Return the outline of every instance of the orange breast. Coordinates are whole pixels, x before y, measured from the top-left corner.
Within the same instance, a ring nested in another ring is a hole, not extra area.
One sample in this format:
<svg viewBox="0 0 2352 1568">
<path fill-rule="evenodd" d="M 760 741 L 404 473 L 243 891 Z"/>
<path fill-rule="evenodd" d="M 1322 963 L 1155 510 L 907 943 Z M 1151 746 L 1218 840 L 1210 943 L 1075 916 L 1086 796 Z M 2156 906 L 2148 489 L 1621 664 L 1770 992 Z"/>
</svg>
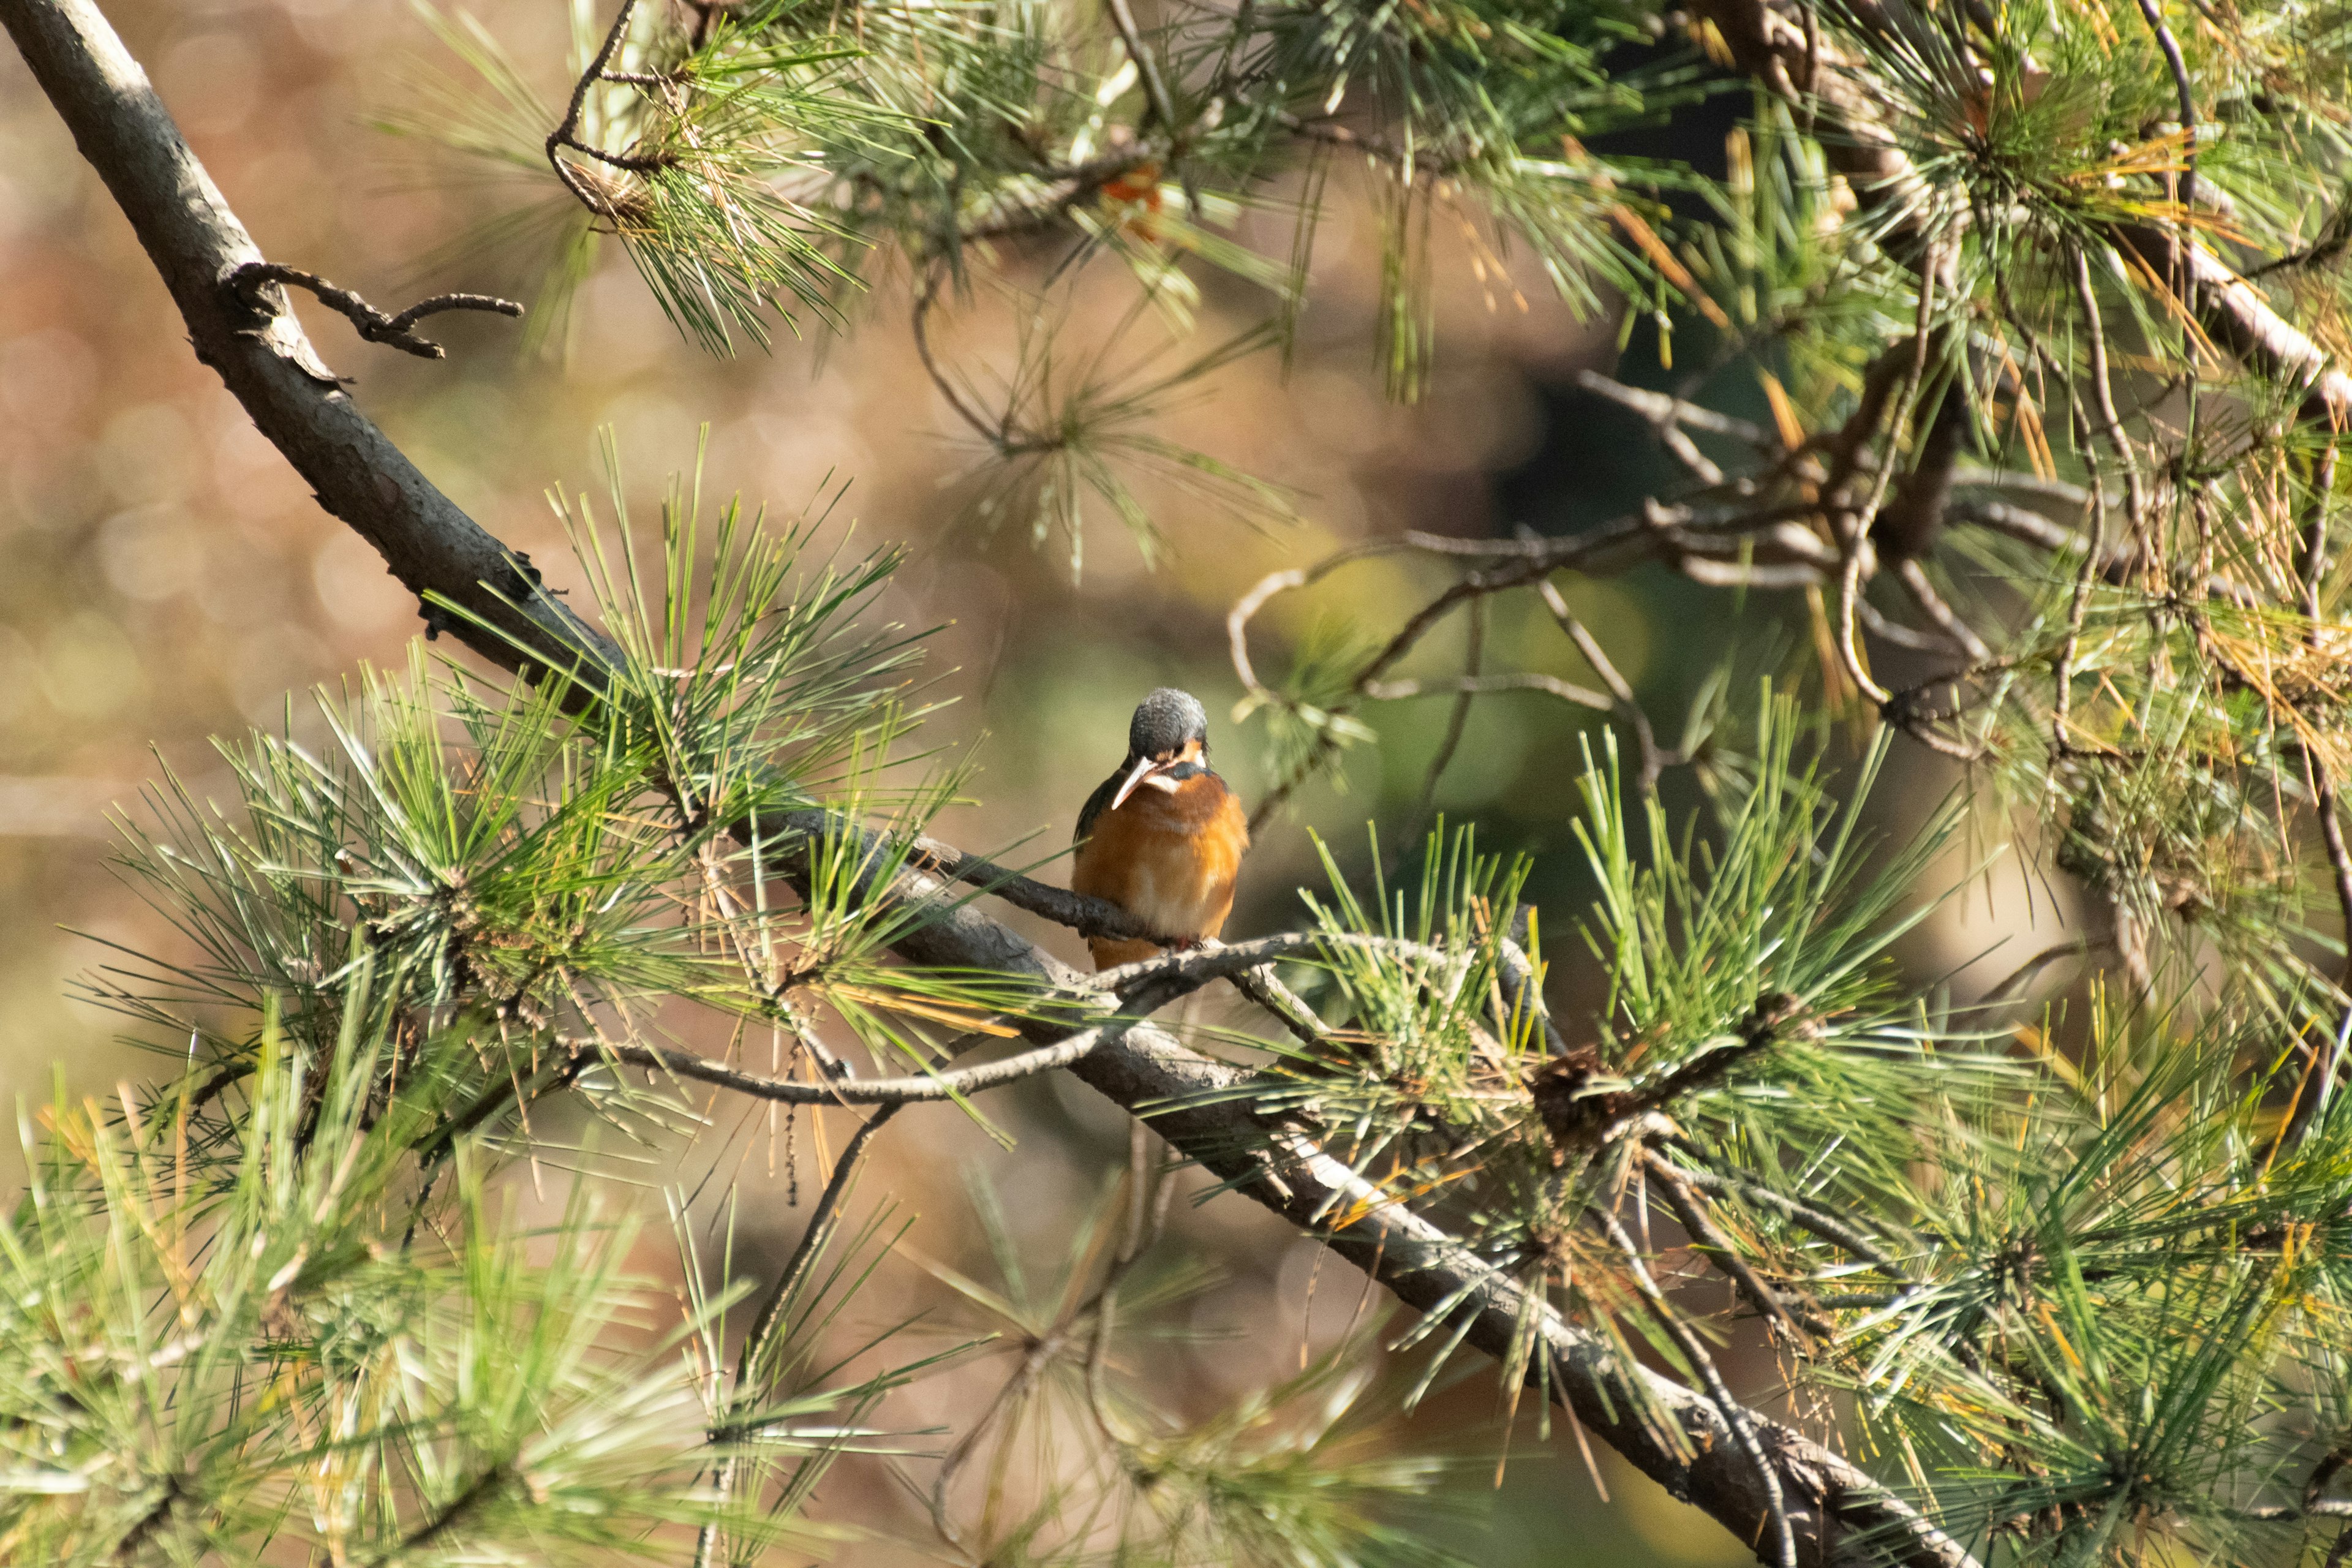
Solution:
<svg viewBox="0 0 2352 1568">
<path fill-rule="evenodd" d="M 1073 890 L 1114 901 L 1167 938 L 1195 940 L 1218 936 L 1233 905 L 1237 869 L 1248 842 L 1247 822 L 1237 800 L 1214 774 L 1205 773 L 1183 781 L 1174 792 L 1139 787 L 1118 809 L 1102 813 L 1076 858 L 1071 878 Z M 1153 942 L 1088 941 L 1099 968 L 1134 961 L 1160 951 Z"/>
</svg>

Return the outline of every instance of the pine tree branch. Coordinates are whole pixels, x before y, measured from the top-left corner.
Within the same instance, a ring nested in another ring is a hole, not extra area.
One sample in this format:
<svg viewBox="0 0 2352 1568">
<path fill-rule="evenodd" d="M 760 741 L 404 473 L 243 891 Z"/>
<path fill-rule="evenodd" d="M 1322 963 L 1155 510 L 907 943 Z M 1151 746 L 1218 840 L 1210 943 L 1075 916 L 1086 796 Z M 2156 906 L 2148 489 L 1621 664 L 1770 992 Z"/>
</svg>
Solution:
<svg viewBox="0 0 2352 1568">
<path fill-rule="evenodd" d="M 548 662 L 564 668 L 591 666 L 612 657 L 611 644 L 539 585 L 527 563 L 447 500 L 360 410 L 323 365 L 290 311 L 256 312 L 228 281 L 240 268 L 265 260 L 184 140 L 145 75 L 91 0 L 9 0 L 0 17 L 36 79 L 127 218 L 175 301 L 198 359 L 215 370 L 259 429 L 311 487 L 321 505 L 379 552 L 394 576 L 423 601 L 430 595 L 462 610 L 451 629 L 476 652 L 508 669 L 525 662 L 516 643 L 545 649 Z"/>
<path fill-rule="evenodd" d="M 290 316 L 252 317 L 225 285 L 237 267 L 263 259 L 190 151 L 141 69 L 90 0 L 12 0 L 0 16 L 40 85 L 137 232 L 178 305 L 196 349 L 330 510 L 372 544 L 413 592 L 438 594 L 484 624 L 458 617 L 452 629 L 480 655 L 507 668 L 529 662 L 521 647 L 542 649 L 546 663 L 574 667 L 610 658 L 611 644 L 525 577 L 518 557 L 447 500 L 315 365 L 317 358 Z M 1080 1079 L 1151 1123 L 1177 1148 L 1306 1231 L 1321 1231 L 1330 1212 L 1359 1209 L 1363 1216 L 1330 1238 L 1332 1248 L 1384 1281 L 1408 1305 L 1465 1321 L 1465 1341 L 1503 1360 L 1532 1324 L 1543 1352 L 1542 1384 L 1636 1467 L 1748 1541 L 1759 1541 L 1775 1515 L 1770 1495 L 1717 1402 L 1670 1378 L 1622 1360 L 1609 1343 L 1521 1290 L 1433 1222 L 1364 1182 L 1343 1162 L 1248 1107 L 1242 1070 L 1199 1055 L 1152 1023 L 1125 1025 L 1072 1067 Z M 1975 1568 L 1969 1552 L 1853 1463 L 1788 1427 L 1748 1414 L 1739 1418 L 1767 1456 L 1802 1563 L 1893 1562 L 1922 1568 Z M 936 913 L 895 944 L 908 962 L 1028 974 L 1059 989 L 1084 977 L 956 897 L 945 879 L 910 868 L 868 896 L 922 901 Z M 1499 553 L 1529 580 L 1545 571 L 1540 552 L 1506 547 Z"/>
<path fill-rule="evenodd" d="M 1923 263 L 1932 237 L 1924 228 L 1937 207 L 1916 169 L 1885 123 L 1878 98 L 1859 62 L 1827 46 L 1809 45 L 1808 30 L 1767 0 L 1700 0 L 1694 12 L 1715 24 L 1738 67 L 1799 110 L 1821 115 L 1818 141 L 1832 167 L 1844 175 L 1857 197 L 1893 216 L 1886 238 L 1892 252 L 1915 267 Z M 2259 375 L 2300 390 L 2302 419 L 2337 429 L 2352 420 L 2352 378 L 2307 334 L 2277 311 L 2263 294 L 2206 246 L 2163 225 L 2122 223 L 2111 226 L 2106 237 L 2117 248 L 2137 254 L 2157 278 L 2181 278 L 2184 302 L 2206 335 Z M 1895 34 L 1894 22 L 1874 0 L 1859 0 L 1850 10 L 1858 24 Z"/>
<path fill-rule="evenodd" d="M 1744 1541 L 1759 1542 L 1772 1527 L 1772 1499 L 1728 1421 L 1743 1420 L 1769 1460 L 1801 1563 L 1898 1563 L 1908 1568 L 1977 1568 L 1972 1554 L 1854 1464 L 1791 1429 L 1744 1409 L 1727 1418 L 1708 1395 L 1619 1358 L 1608 1343 L 1521 1289 L 1433 1221 L 1370 1184 L 1293 1127 L 1253 1109 L 1244 1070 L 1194 1052 L 1155 1023 L 1128 1022 L 1071 1066 L 1072 1074 L 1150 1124 L 1181 1152 L 1308 1234 L 1324 1234 L 1332 1212 L 1362 1216 L 1326 1238 L 1333 1249 L 1387 1285 L 1404 1303 L 1463 1325 L 1463 1342 L 1504 1361 L 1531 1325 L 1549 1361 L 1528 1375 L 1643 1473 L 1708 1513 Z M 937 913 L 895 944 L 902 958 L 928 966 L 981 966 L 1029 976 L 1055 988 L 1083 984 L 1083 976 L 955 896 L 946 881 L 911 868 L 887 885 L 859 888 L 861 897 L 925 906 Z M 1031 1038 L 1050 1044 L 1059 1026 L 1043 1018 L 1023 1026 Z M 1242 958 L 1259 943 L 1183 956 Z"/>
</svg>

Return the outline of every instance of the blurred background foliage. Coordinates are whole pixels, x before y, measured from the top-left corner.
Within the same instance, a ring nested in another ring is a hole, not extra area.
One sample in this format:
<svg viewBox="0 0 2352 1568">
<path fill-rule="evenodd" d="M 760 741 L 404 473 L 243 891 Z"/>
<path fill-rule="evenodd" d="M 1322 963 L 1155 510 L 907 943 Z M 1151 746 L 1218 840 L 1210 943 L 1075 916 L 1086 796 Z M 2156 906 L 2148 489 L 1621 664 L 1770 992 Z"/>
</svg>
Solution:
<svg viewBox="0 0 2352 1568">
<path fill-rule="evenodd" d="M 903 323 L 912 281 L 885 271 L 867 296 L 832 295 L 845 332 L 810 313 L 763 348 L 715 358 L 678 331 L 617 247 L 593 257 L 559 327 L 442 317 L 447 361 L 425 363 L 354 343 L 343 321 L 297 300 L 323 352 L 371 413 L 457 502 L 575 590 L 555 492 L 600 489 L 594 432 L 608 426 L 638 494 L 702 457 L 707 486 L 810 515 L 820 540 L 907 546 L 878 613 L 935 635 L 926 740 L 970 761 L 972 804 L 945 813 L 936 829 L 973 848 L 1058 849 L 1087 792 L 1118 758 L 1128 710 L 1153 684 L 1183 684 L 1208 700 L 1219 766 L 1250 801 L 1269 784 L 1259 738 L 1234 729 L 1224 612 L 1264 573 L 1374 534 L 1559 532 L 1621 511 L 1670 474 L 1639 417 L 1576 390 L 1575 372 L 1620 359 L 1615 305 L 1578 322 L 1527 252 L 1498 258 L 1438 223 L 1426 242 L 1435 328 L 1417 403 L 1399 404 L 1367 346 L 1381 332 L 1381 215 L 1365 183 L 1330 176 L 1312 294 L 1286 353 L 1244 358 L 1153 428 L 1281 488 L 1286 503 L 1245 518 L 1198 486 L 1151 484 L 1158 559 L 1117 528 L 1094 528 L 1076 583 L 1064 538 L 1034 549 L 1024 527 L 987 528 L 967 482 L 971 434 L 923 373 Z M 142 1070 L 108 1017 L 68 1002 L 68 981 L 99 956 L 89 937 L 151 948 L 168 940 L 106 865 L 106 811 L 166 759 L 198 797 L 233 793 L 207 737 L 288 722 L 287 693 L 404 663 L 417 610 L 358 539 L 326 516 L 185 346 L 177 319 L 128 229 L 12 55 L 0 65 L 0 1087 L 40 1099 L 52 1061 L 77 1095 Z M 433 288 L 530 294 L 536 281 L 509 251 L 473 244 L 509 207 L 496 181 L 459 182 L 376 122 L 420 111 L 417 63 L 446 71 L 452 58 L 426 16 L 373 0 L 116 0 L 106 8 L 263 249 L 389 302 Z M 1087 1226 L 1125 1144 L 1120 1116 L 1053 1079 L 991 1102 L 1024 1151 L 1013 1161 L 961 1118 L 890 1144 L 865 1184 L 915 1216 L 892 1286 L 952 1337 L 989 1326 L 953 1280 L 987 1277 L 992 1227 L 1047 1256 Z M 1393 1440 L 1456 1453 L 1467 1517 L 1434 1524 L 1484 1564 L 1743 1561 L 1749 1552 L 1602 1451 L 1591 1476 L 1569 1433 L 1511 1435 L 1508 1468 L 1485 1384 L 1433 1397 Z M 1354 1288 L 1332 1289 L 1317 1247 L 1244 1203 L 1177 1204 L 1172 1225 L 1209 1273 L 1150 1352 L 1182 1414 L 1202 1417 L 1307 1364 L 1362 1323 Z M 1482 848 L 1531 852 L 1533 900 L 1567 912 L 1593 891 L 1570 835 L 1582 738 L 1601 721 L 1528 694 L 1480 703 L 1433 805 L 1480 826 Z M 1652 567 L 1566 591 L 1667 729 L 1735 648 L 1750 671 L 1810 658 L 1801 599 L 1711 592 Z M 1298 886 L 1320 882 L 1312 829 L 1361 870 L 1364 819 L 1411 819 L 1450 705 L 1378 704 L 1337 788 L 1318 782 L 1261 836 L 1229 935 L 1295 923 Z M 782 1253 L 811 1197 L 791 1140 L 840 1138 L 813 1113 L 788 1130 L 761 1110 L 693 1149 L 692 1170 L 744 1181 L 736 1246 Z M 1930 981 L 2063 907 L 2005 872 L 1906 941 L 1910 973 Z M 1307 648 L 1349 619 L 1391 626 L 1425 591 L 1405 563 L 1376 561 L 1266 612 L 1264 642 Z M 482 0 L 472 12 L 556 102 L 574 21 L 555 0 Z M 962 361 L 1017 378 L 1024 303 L 982 291 L 933 331 Z M 919 1534 L 919 1514 L 880 1460 L 850 1458 L 829 1480 L 825 1514 Z M 1583 675 L 1548 619 L 1523 595 L 1497 603 L 1486 630 L 1496 667 Z M 1718 166 L 1744 89 L 1611 143 Z M 963 1428 L 1000 1373 L 948 1372 L 892 1396 L 896 1426 Z M 1874 806 L 1906 832 L 1928 816 L 1950 781 L 1936 762 L 1903 749 Z M 1199 344 L 1252 331 L 1262 300 L 1212 270 L 1202 277 Z M 1061 331 L 1067 346 L 1110 335 L 1133 300 L 1117 279 L 1080 289 Z M 1731 358 L 1704 400 L 1769 416 L 1749 363 Z M 1618 374 L 1657 384 L 1659 341 L 1640 316 Z M 1770 1380 L 1760 1340 L 1728 1352 L 1738 1384 Z M 677 1252 L 659 1237 L 630 1258 L 643 1273 L 675 1272 Z M 1671 352 L 1704 363 L 1709 328 L 1681 322 Z M 1456 630 L 1400 673 L 1458 661 Z M 918 1560 L 879 1542 L 856 1548 L 859 1563 Z M 1036 923 L 1024 929 L 1069 957 L 1076 939 Z M 517 1201 L 561 1205 L 556 1182 Z"/>
</svg>

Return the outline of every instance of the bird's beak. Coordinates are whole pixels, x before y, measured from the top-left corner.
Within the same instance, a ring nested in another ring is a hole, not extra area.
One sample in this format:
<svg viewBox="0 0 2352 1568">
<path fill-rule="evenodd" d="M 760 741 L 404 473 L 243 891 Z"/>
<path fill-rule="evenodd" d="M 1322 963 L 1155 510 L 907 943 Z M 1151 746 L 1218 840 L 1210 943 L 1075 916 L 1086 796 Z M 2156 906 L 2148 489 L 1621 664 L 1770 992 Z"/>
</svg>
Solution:
<svg viewBox="0 0 2352 1568">
<path fill-rule="evenodd" d="M 1117 810 L 1147 778 L 1171 764 L 1147 756 L 1138 760 L 1117 791 L 1110 805 L 1110 810 Z"/>
</svg>

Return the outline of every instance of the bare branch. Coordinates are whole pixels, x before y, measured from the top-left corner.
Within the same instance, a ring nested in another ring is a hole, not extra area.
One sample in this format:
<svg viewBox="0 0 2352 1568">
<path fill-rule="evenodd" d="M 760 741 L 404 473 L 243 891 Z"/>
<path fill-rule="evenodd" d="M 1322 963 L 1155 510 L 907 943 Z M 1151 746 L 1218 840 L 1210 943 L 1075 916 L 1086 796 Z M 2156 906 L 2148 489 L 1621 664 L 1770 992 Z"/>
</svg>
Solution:
<svg viewBox="0 0 2352 1568">
<path fill-rule="evenodd" d="M 736 1374 L 739 1390 L 752 1378 L 758 1359 L 775 1332 L 786 1306 L 817 1257 L 821 1255 L 837 1226 L 839 1205 L 875 1135 L 896 1115 L 898 1106 L 887 1104 L 860 1124 L 840 1154 L 798 1245 L 780 1273 L 746 1338 Z"/>
<path fill-rule="evenodd" d="M 1537 691 L 1572 704 L 1604 713 L 1615 712 L 1617 705 L 1608 695 L 1549 675 L 1528 672 L 1515 672 L 1507 674 L 1467 677 L 1428 682 L 1416 679 L 1370 684 L 1363 694 L 1377 700 L 1396 700 L 1419 697 L 1475 695 L 1513 691 Z"/>
<path fill-rule="evenodd" d="M 1695 1191 L 1682 1180 L 1675 1169 L 1654 1151 L 1643 1152 L 1643 1169 L 1658 1185 L 1698 1252 L 1727 1274 L 1735 1286 L 1759 1313 L 1775 1324 L 1794 1331 L 1800 1325 L 1794 1311 L 1774 1289 L 1763 1281 L 1748 1264 L 1734 1243 L 1709 1216 Z M 1808 1326 L 1814 1331 L 1825 1331 L 1831 1325 L 1817 1321 Z"/>
<path fill-rule="evenodd" d="M 2192 87 L 2179 43 L 2164 19 L 2157 0 L 2138 0 L 2138 6 L 2165 58 L 2176 89 L 2183 136 L 2183 167 L 2177 200 L 2183 214 L 2195 205 L 2198 146 L 2198 115 Z"/>
<path fill-rule="evenodd" d="M 757 1099 L 794 1105 L 893 1106 L 953 1100 L 1068 1066 L 1097 1047 L 1108 1026 L 1080 1031 L 1054 1045 L 1032 1049 L 997 1062 L 928 1075 L 871 1079 L 844 1079 L 817 1084 L 747 1072 L 688 1051 L 621 1043 L 579 1042 L 574 1051 L 591 1061 L 601 1058 L 705 1083 Z"/>
<path fill-rule="evenodd" d="M 584 205 L 596 214 L 612 217 L 615 209 L 612 195 L 589 184 L 576 167 L 562 155 L 564 150 L 575 151 L 610 166 L 643 175 L 673 166 L 677 160 L 668 153 L 637 154 L 608 151 L 581 139 L 579 130 L 588 94 L 598 82 L 621 79 L 607 68 L 625 37 L 638 0 L 624 0 L 598 53 L 575 82 L 563 117 L 545 140 L 544 150 L 548 163 L 563 184 Z"/>
<path fill-rule="evenodd" d="M 1890 1260 L 1878 1243 L 1857 1228 L 1818 1207 L 1746 1181 L 1676 1164 L 1670 1168 L 1675 1179 L 1702 1191 L 1734 1194 L 1744 1201 L 1774 1210 L 1808 1230 L 1868 1263 L 1884 1269 L 1891 1269 Z"/>
<path fill-rule="evenodd" d="M 1639 1250 L 1616 1217 L 1603 1210 L 1593 1210 L 1594 1220 L 1618 1251 L 1630 1276 L 1651 1308 L 1653 1315 L 1701 1380 L 1741 1449 L 1752 1464 L 1768 1504 L 1767 1521 L 1773 1531 L 1774 1561 L 1780 1568 L 1797 1568 L 1797 1544 L 1777 1468 L 1765 1451 L 1755 1415 L 1735 1400 L 1700 1339 L 1681 1318 L 1649 1273 Z"/>
<path fill-rule="evenodd" d="M 2128 514 L 2137 545 L 2144 553 L 2150 550 L 2147 499 L 2134 452 L 2116 406 L 2104 326 L 2085 254 L 2079 246 L 2073 247 L 2070 258 L 2077 299 L 2084 315 L 2088 348 L 2088 378 L 2094 404 L 2100 416 L 2101 431 L 2123 469 Z"/>
<path fill-rule="evenodd" d="M 1778 457 L 1784 449 L 1777 435 L 1752 422 L 1721 413 L 1668 395 L 1628 385 L 1589 368 L 1578 371 L 1571 380 L 1578 387 L 1632 410 L 1662 429 L 1674 425 L 1734 438 L 1767 456 Z"/>
<path fill-rule="evenodd" d="M 757 1375 L 761 1358 L 772 1344 L 793 1297 L 838 1228 L 839 1206 L 875 1135 L 897 1114 L 898 1105 L 886 1105 L 860 1124 L 842 1152 L 793 1252 L 782 1268 L 747 1334 L 738 1362 L 732 1396 L 737 1407 L 760 1403 L 746 1396 Z M 695 1562 L 698 1568 L 709 1568 L 718 1542 L 719 1527 L 710 1522 L 698 1532 Z M 732 1494 L 740 1474 L 740 1460 L 730 1457 L 720 1467 L 717 1483 L 721 1495 Z"/>
<path fill-rule="evenodd" d="M 478 310 L 520 319 L 526 311 L 519 302 L 482 294 L 454 292 L 429 297 L 392 317 L 375 309 L 361 297 L 304 269 L 268 262 L 247 262 L 233 269 L 224 285 L 238 295 L 250 310 L 274 315 L 281 307 L 260 292 L 269 284 L 289 284 L 308 289 L 324 304 L 349 318 L 362 339 L 397 348 L 420 357 L 437 360 L 446 357 L 443 346 L 411 331 L 415 322 L 428 316 L 451 310 Z"/>
<path fill-rule="evenodd" d="M 1134 64 L 1144 86 L 1151 114 L 1170 134 L 1180 129 L 1174 105 L 1158 63 L 1146 47 L 1129 0 L 1104 0 L 1130 62 Z"/>
<path fill-rule="evenodd" d="M 1931 582 L 1918 560 L 1906 555 L 1895 561 L 1895 577 L 1921 611 L 1950 639 L 1973 665 L 1991 658 L 1991 650 L 1946 601 Z"/>
</svg>

